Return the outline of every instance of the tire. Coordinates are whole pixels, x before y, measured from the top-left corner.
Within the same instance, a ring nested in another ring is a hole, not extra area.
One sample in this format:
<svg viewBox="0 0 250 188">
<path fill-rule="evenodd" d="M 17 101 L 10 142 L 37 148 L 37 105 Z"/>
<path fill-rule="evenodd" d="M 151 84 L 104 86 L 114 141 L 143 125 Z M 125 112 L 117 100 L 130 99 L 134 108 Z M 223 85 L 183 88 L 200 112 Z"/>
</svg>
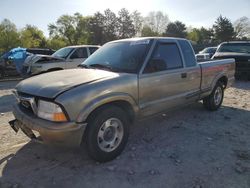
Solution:
<svg viewBox="0 0 250 188">
<path fill-rule="evenodd" d="M 221 82 L 217 82 L 217 83 L 214 88 L 211 94 L 207 97 L 203 99 L 203 104 L 205 108 L 211 111 L 216 111 L 221 105 L 223 101 L 224 95 L 224 90 L 223 86 Z"/>
<path fill-rule="evenodd" d="M 88 125 L 83 139 L 84 139 L 86 145 L 87 151 L 91 158 L 99 162 L 106 162 L 112 160 L 121 154 L 125 147 L 128 139 L 129 133 L 129 119 L 125 111 L 118 107 L 109 105 L 109 106 L 102 107 L 95 112 L 88 120 Z"/>
<path fill-rule="evenodd" d="M 4 72 L 4 70 L 0 68 L 0 79 L 3 79 L 5 75 Z"/>
</svg>

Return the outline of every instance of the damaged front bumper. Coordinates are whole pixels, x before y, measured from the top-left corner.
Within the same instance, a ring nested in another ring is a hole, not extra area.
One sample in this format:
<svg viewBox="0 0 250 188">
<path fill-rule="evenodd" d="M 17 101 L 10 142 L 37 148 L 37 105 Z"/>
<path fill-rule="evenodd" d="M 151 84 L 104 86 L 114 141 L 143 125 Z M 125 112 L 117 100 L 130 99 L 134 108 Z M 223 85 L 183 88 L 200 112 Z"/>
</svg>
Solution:
<svg viewBox="0 0 250 188">
<path fill-rule="evenodd" d="M 42 119 L 35 116 L 34 114 L 28 113 L 23 112 L 17 104 L 15 105 L 14 106 L 13 113 L 16 119 L 9 122 L 10 125 L 12 129 L 16 132 L 18 132 L 20 128 L 21 129 L 23 133 L 29 137 L 29 138 L 38 142 L 53 145 L 68 146 L 72 147 L 79 146 L 81 143 L 83 134 L 85 130 L 87 124 L 85 123 L 66 122 L 64 123 L 57 123 L 45 120 Z"/>
</svg>

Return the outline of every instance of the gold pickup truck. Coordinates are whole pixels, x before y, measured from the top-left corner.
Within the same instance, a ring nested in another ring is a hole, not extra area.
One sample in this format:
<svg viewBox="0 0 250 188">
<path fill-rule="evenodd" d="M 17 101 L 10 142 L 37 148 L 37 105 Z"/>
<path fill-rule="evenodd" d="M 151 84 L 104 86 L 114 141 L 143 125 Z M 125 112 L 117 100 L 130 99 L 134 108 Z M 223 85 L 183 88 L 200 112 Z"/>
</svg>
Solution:
<svg viewBox="0 0 250 188">
<path fill-rule="evenodd" d="M 105 162 L 113 159 L 122 152 L 127 142 L 129 134 L 129 127 L 132 126 L 135 118 L 139 119 L 181 106 L 202 100 L 207 110 L 216 110 L 222 105 L 224 90 L 234 82 L 235 64 L 234 59 L 218 60 L 197 63 L 191 44 L 186 39 L 168 38 L 154 38 L 136 38 L 120 40 L 107 43 L 99 49 L 76 69 L 58 71 L 32 77 L 21 82 L 16 87 L 15 93 L 18 101 L 14 106 L 13 112 L 16 119 L 10 122 L 11 127 L 16 131 L 20 129 L 30 138 L 43 143 L 72 146 L 79 146 L 84 142 L 90 156 L 97 161 Z"/>
</svg>

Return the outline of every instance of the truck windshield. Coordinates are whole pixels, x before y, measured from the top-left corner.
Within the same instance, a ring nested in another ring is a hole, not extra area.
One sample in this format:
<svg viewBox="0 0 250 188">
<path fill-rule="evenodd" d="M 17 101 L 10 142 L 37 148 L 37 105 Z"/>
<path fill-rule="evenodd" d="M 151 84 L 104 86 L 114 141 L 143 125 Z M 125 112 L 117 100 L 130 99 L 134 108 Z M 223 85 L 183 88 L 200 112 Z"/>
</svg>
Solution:
<svg viewBox="0 0 250 188">
<path fill-rule="evenodd" d="M 120 72 L 132 73 L 136 73 L 139 69 L 144 60 L 146 53 L 149 48 L 151 43 L 150 40 L 139 40 L 135 41 L 124 41 L 109 43 L 105 44 L 104 46 L 99 49 L 79 66 L 86 68 L 92 68 L 90 67 L 101 69 L 107 69 L 111 71 Z"/>
<path fill-rule="evenodd" d="M 74 48 L 66 47 L 68 48 L 62 48 L 58 50 L 53 54 L 51 55 L 54 57 L 67 58 L 69 54 L 73 51 Z"/>
<path fill-rule="evenodd" d="M 222 44 L 218 50 L 218 52 L 229 52 L 244 53 L 250 53 L 250 43 L 225 43 L 227 44 Z"/>
</svg>

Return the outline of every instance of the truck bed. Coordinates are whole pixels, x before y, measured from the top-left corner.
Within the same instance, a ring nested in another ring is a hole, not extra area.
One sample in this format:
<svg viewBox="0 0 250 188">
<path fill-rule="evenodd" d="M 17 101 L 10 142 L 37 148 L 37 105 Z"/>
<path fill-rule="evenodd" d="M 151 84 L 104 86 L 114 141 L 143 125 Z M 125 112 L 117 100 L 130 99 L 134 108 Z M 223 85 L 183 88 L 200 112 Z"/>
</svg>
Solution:
<svg viewBox="0 0 250 188">
<path fill-rule="evenodd" d="M 220 60 L 212 60 L 200 62 L 198 62 L 199 67 L 200 65 L 201 71 L 201 85 L 200 87 L 202 92 L 202 96 L 206 96 L 209 92 L 211 92 L 216 82 L 217 78 L 225 76 L 225 79 L 227 79 L 227 83 L 226 87 L 229 87 L 233 83 L 235 71 L 235 60 L 233 59 L 224 59 Z"/>
</svg>

